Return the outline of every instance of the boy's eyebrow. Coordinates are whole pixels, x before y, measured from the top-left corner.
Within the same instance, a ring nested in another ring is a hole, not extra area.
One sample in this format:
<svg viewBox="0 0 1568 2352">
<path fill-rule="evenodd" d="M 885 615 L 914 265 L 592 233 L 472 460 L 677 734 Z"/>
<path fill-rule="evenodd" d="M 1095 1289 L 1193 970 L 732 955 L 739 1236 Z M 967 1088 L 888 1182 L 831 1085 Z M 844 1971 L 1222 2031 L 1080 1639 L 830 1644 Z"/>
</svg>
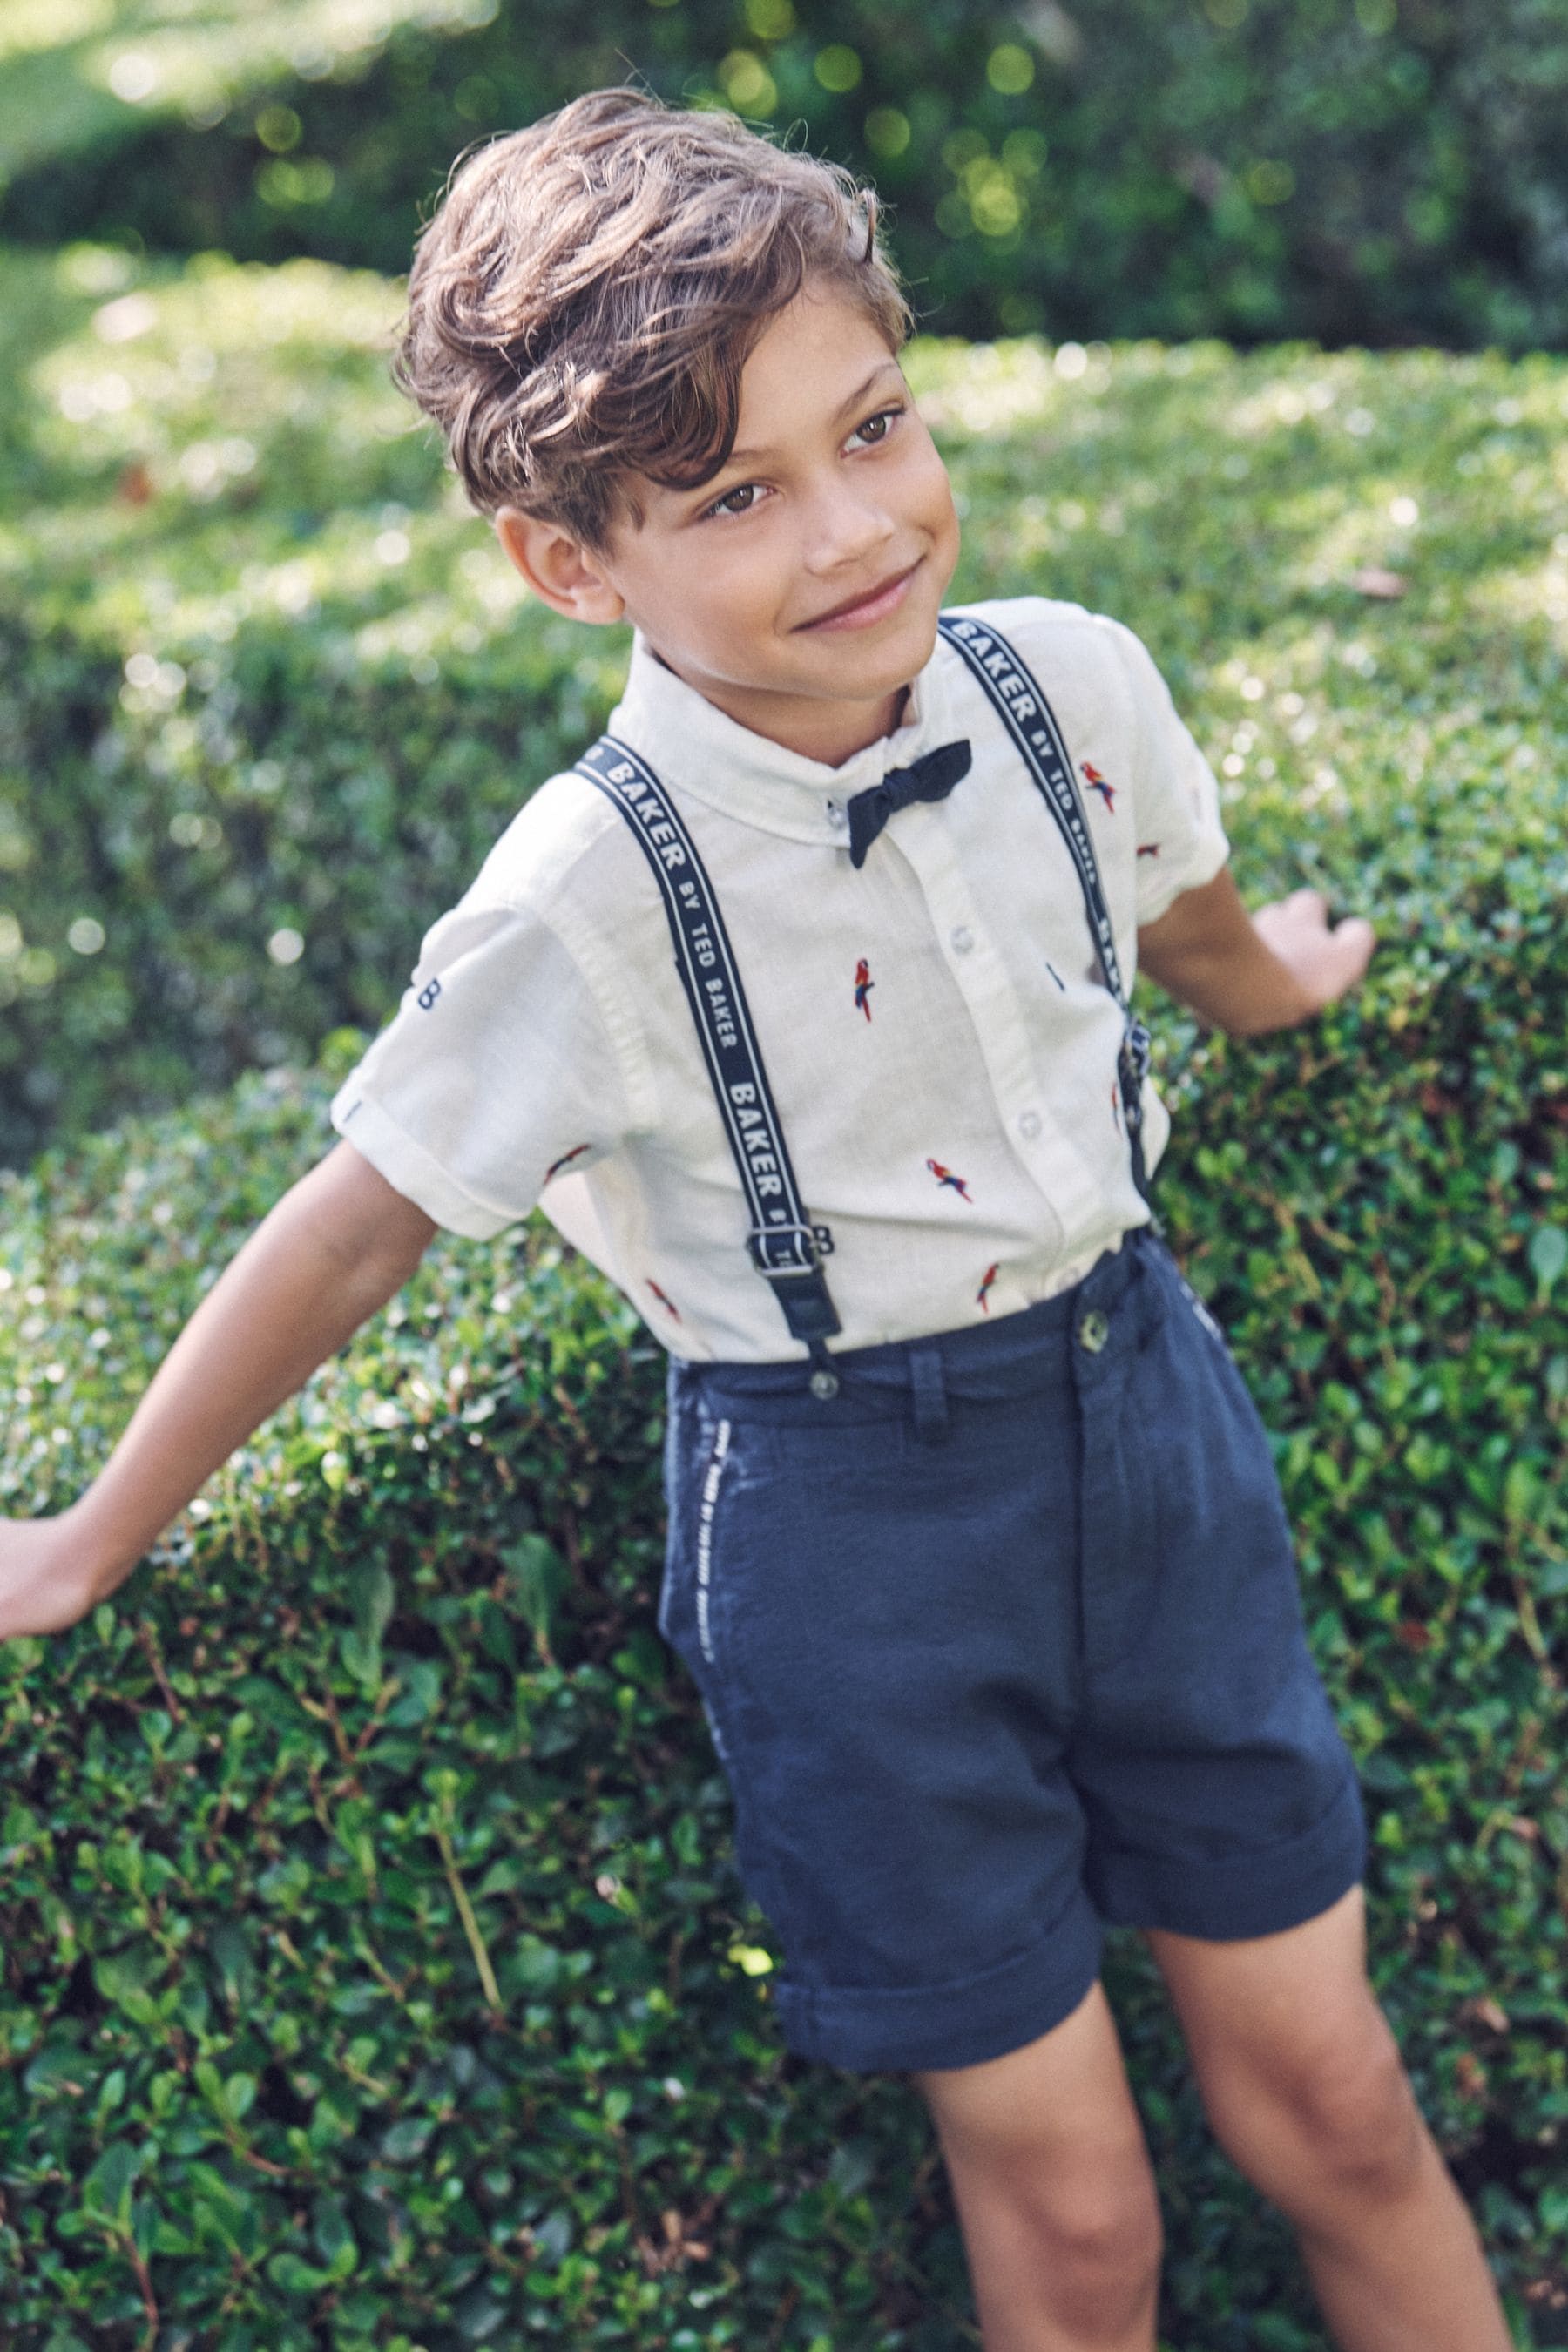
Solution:
<svg viewBox="0 0 1568 2352">
<path fill-rule="evenodd" d="M 890 352 L 845 400 L 833 414 L 836 422 L 854 409 L 863 401 L 889 368 L 898 369 L 899 364 L 895 356 Z M 724 471 L 731 465 L 751 463 L 760 458 L 765 458 L 774 453 L 763 448 L 736 448 L 731 451 Z"/>
</svg>

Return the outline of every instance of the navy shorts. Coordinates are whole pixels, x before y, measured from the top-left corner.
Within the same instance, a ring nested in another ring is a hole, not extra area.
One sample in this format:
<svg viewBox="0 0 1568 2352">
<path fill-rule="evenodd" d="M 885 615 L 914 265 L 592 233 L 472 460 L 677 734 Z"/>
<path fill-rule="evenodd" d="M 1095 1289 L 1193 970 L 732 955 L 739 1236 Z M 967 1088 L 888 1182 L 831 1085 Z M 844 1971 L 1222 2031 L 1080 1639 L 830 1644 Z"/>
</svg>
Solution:
<svg viewBox="0 0 1568 2352">
<path fill-rule="evenodd" d="M 1225 1940 L 1266 1936 L 1317 1916 L 1362 1877 L 1366 1840 L 1356 1780 L 1306 1645 L 1294 1556 L 1268 1442 L 1223 1339 L 1159 1240 L 1140 1231 L 1071 1291 L 989 1325 L 836 1355 L 840 1393 L 826 1403 L 809 1393 L 805 1363 L 672 1365 L 666 1469 L 670 1533 L 659 1627 L 696 1675 L 733 1796 L 739 1872 L 779 1937 L 778 2015 L 794 2051 L 850 2069 L 910 2070 L 972 2065 L 1023 2045 L 1068 2016 L 1096 1979 L 1107 1922 Z"/>
</svg>

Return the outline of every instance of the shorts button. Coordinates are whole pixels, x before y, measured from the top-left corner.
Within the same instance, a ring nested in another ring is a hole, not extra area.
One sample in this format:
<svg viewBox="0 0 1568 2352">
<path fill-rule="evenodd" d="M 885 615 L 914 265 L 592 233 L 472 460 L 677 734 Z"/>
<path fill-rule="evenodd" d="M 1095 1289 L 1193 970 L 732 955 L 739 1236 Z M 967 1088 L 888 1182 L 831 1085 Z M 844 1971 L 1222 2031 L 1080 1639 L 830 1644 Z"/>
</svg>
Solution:
<svg viewBox="0 0 1568 2352">
<path fill-rule="evenodd" d="M 838 1376 L 830 1370 L 817 1370 L 812 1373 L 809 1382 L 809 1389 L 813 1397 L 822 1402 L 831 1401 L 839 1392 L 840 1383 Z"/>
<path fill-rule="evenodd" d="M 1083 1316 L 1079 1324 L 1077 1336 L 1079 1344 L 1086 1352 L 1095 1356 L 1103 1349 L 1110 1336 L 1110 1322 L 1104 1313 L 1098 1309 L 1089 1309 Z"/>
</svg>

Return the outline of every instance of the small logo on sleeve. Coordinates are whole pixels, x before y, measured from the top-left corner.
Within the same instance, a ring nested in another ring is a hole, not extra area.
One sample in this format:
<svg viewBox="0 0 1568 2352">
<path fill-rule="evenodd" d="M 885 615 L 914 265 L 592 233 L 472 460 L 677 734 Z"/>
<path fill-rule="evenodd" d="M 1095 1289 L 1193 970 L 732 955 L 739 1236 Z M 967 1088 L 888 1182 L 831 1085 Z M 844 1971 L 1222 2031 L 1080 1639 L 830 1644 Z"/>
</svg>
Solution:
<svg viewBox="0 0 1568 2352">
<path fill-rule="evenodd" d="M 419 992 L 416 1001 L 421 1009 L 430 1010 L 441 994 L 441 985 L 438 978 L 432 978 Z"/>
<path fill-rule="evenodd" d="M 861 958 L 857 962 L 854 984 L 854 1000 L 856 1008 L 863 1013 L 868 1024 L 872 1017 L 868 1000 L 870 992 L 876 984 L 871 978 L 868 958 Z"/>
<path fill-rule="evenodd" d="M 933 1158 L 928 1158 L 925 1164 L 937 1181 L 940 1187 L 952 1189 L 967 1202 L 973 1204 L 967 1186 L 967 1181 L 952 1171 Z"/>
<path fill-rule="evenodd" d="M 1091 762 L 1082 761 L 1079 764 L 1080 772 L 1089 788 L 1100 794 L 1110 814 L 1114 814 L 1114 793 L 1116 789 Z"/>
</svg>

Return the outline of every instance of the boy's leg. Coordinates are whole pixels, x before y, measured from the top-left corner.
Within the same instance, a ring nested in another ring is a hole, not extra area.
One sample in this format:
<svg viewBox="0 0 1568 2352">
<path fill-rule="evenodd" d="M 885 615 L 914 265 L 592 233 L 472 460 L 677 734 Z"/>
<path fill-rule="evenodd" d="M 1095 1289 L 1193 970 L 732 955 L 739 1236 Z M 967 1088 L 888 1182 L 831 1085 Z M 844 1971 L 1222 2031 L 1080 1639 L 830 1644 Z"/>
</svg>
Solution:
<svg viewBox="0 0 1568 2352">
<path fill-rule="evenodd" d="M 988 2063 L 914 2076 L 935 2120 L 960 2217 L 986 2352 L 1152 2352 L 1162 2227 L 1143 2134 L 1128 2088 L 1116 2029 L 1099 1984 L 1061 2024 L 1030 2044 Z"/>
<path fill-rule="evenodd" d="M 1219 2140 L 1241 2171 L 1293 2221 L 1318 2298 L 1336 2344 L 1346 2352 L 1509 2352 L 1510 2339 L 1472 2221 L 1419 2113 L 1392 2034 L 1365 1975 L 1363 1894 L 1357 1886 L 1324 1913 L 1296 1928 L 1250 1940 L 1220 1943 L 1155 1930 L 1148 1937 L 1179 2013 L 1208 2116 Z"/>
</svg>

